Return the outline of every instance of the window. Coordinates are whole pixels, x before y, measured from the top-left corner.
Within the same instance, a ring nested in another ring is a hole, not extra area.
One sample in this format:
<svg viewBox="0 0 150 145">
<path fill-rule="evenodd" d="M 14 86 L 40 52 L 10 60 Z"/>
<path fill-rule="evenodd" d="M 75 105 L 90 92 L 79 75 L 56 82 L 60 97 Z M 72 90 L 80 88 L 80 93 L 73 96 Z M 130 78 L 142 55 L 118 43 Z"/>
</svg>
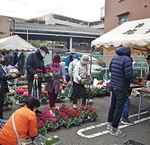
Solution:
<svg viewBox="0 0 150 145">
<path fill-rule="evenodd" d="M 119 19 L 118 25 L 120 25 L 128 21 L 128 15 L 122 15 L 124 16 L 120 16 Z"/>
<path fill-rule="evenodd" d="M 118 0 L 118 2 L 122 2 L 124 0 Z"/>
</svg>

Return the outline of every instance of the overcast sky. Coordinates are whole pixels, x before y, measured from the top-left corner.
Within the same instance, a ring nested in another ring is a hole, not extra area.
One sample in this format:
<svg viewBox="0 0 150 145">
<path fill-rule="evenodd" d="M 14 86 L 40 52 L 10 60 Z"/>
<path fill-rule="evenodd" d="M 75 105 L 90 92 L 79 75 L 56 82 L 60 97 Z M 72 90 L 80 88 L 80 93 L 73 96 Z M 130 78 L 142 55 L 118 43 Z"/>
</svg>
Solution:
<svg viewBox="0 0 150 145">
<path fill-rule="evenodd" d="M 91 21 L 99 20 L 101 15 L 101 7 L 105 6 L 104 5 L 104 1 L 106 0 L 0 0 L 0 15 L 4 15 L 14 17 L 29 19 L 42 16 L 47 14 L 54 13 L 59 14 L 70 17 L 75 18 L 82 20 Z"/>
</svg>

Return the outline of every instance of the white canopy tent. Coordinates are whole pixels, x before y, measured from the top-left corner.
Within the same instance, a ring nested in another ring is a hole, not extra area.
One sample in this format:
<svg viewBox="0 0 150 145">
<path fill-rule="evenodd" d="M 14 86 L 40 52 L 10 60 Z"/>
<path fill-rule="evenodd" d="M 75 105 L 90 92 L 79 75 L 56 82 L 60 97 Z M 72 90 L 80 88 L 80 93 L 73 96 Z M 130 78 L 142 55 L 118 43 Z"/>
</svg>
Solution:
<svg viewBox="0 0 150 145">
<path fill-rule="evenodd" d="M 0 39 L 0 50 L 17 50 L 32 51 L 37 49 L 31 45 L 31 44 L 27 42 L 19 36 L 17 35 L 13 35 L 15 36 L 11 36 L 6 38 Z"/>
<path fill-rule="evenodd" d="M 115 48 L 118 47 L 123 44 L 124 41 L 128 41 L 128 40 L 132 42 L 133 44 L 133 53 L 142 54 L 146 55 L 150 54 L 150 18 L 146 19 L 144 19 L 132 21 L 126 22 L 110 31 L 98 38 L 92 41 L 91 45 L 93 46 L 91 47 L 101 48 L 105 48 L 109 50 L 117 49 Z"/>
</svg>

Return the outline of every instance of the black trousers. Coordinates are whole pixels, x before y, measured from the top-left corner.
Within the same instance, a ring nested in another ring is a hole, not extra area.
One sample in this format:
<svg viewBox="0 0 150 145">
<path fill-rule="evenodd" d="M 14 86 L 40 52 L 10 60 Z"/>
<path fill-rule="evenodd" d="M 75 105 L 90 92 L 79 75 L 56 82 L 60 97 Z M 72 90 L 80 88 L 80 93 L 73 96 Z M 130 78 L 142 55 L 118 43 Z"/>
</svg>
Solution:
<svg viewBox="0 0 150 145">
<path fill-rule="evenodd" d="M 18 69 L 21 74 L 22 77 L 24 74 L 24 66 L 22 65 L 18 65 Z"/>
<path fill-rule="evenodd" d="M 86 103 L 86 89 L 83 84 L 78 84 L 74 82 L 73 83 L 73 94 L 72 98 L 73 100 L 73 104 L 77 104 L 77 99 L 83 98 L 82 99 L 82 105 L 85 105 Z"/>
<path fill-rule="evenodd" d="M 4 94 L 2 93 L 0 93 L 0 119 L 3 119 L 3 112 L 4 100 Z"/>
</svg>

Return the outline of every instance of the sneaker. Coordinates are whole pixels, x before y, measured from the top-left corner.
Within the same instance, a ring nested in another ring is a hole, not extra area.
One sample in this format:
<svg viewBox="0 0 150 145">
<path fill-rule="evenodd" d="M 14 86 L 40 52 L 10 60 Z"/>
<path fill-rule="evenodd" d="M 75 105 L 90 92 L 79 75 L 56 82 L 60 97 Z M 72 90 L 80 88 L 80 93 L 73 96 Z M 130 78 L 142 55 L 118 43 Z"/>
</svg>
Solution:
<svg viewBox="0 0 150 145">
<path fill-rule="evenodd" d="M 118 137 L 124 137 L 126 134 L 119 129 L 115 130 L 114 131 L 111 127 L 110 132 L 110 134 L 115 136 Z"/>
<path fill-rule="evenodd" d="M 135 125 L 134 122 L 128 119 L 126 119 L 122 118 L 121 123 L 125 125 Z"/>
<path fill-rule="evenodd" d="M 111 130 L 112 126 L 111 123 L 107 123 L 107 130 Z"/>
<path fill-rule="evenodd" d="M 77 104 L 73 104 L 73 109 L 77 109 Z"/>
</svg>

